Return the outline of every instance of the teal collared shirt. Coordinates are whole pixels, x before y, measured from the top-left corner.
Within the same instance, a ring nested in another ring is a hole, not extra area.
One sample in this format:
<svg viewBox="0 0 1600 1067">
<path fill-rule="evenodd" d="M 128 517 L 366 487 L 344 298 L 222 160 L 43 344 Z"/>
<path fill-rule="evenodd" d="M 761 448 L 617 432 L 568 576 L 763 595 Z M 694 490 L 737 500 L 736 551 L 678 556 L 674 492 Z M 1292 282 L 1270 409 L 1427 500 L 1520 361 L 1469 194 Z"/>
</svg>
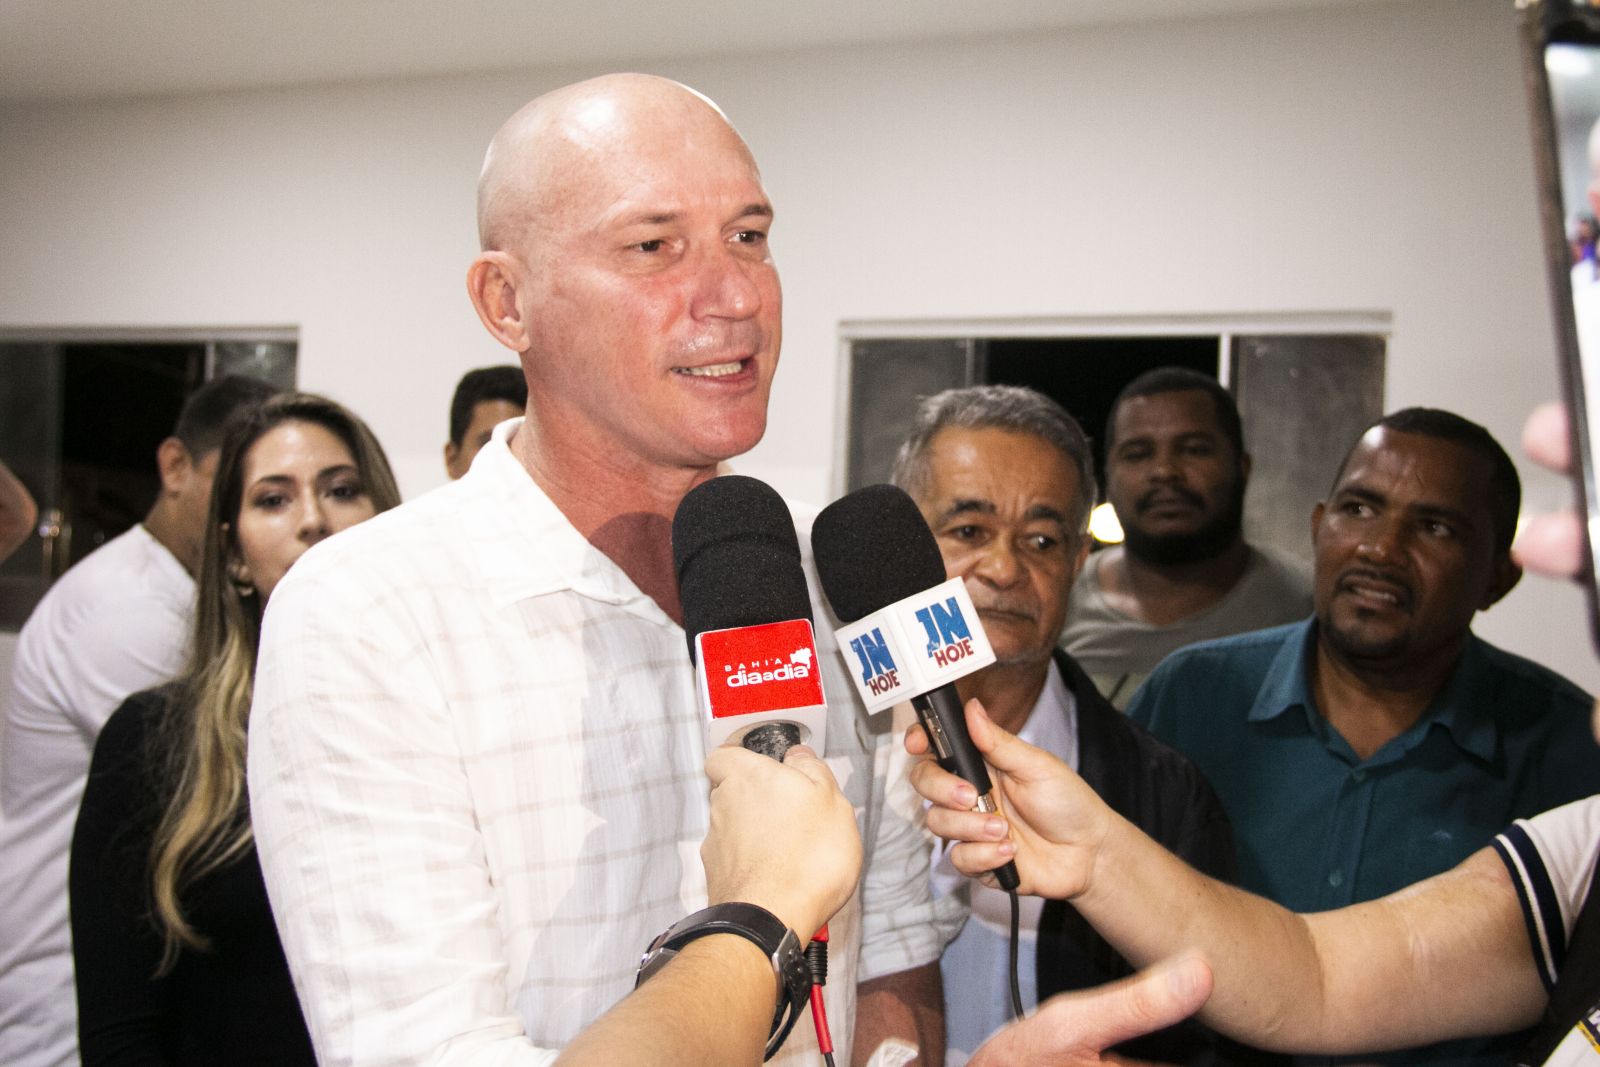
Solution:
<svg viewBox="0 0 1600 1067">
<path fill-rule="evenodd" d="M 1316 709 L 1307 670 L 1316 635 L 1314 620 L 1190 646 L 1166 658 L 1134 697 L 1128 714 L 1196 762 L 1216 789 L 1234 826 L 1242 885 L 1298 911 L 1318 911 L 1372 899 L 1453 867 L 1512 821 L 1600 791 L 1600 754 L 1589 729 L 1590 697 L 1573 684 L 1543 667 L 1470 636 L 1451 677 L 1416 724 L 1363 761 Z"/>
</svg>

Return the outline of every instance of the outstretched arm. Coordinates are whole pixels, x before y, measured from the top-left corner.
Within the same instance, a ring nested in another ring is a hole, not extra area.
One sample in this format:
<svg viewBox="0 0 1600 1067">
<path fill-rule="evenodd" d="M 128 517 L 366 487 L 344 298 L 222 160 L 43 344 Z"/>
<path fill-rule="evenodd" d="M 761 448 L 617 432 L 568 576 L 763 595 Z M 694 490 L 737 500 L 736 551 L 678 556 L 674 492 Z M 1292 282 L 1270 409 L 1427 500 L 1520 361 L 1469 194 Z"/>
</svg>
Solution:
<svg viewBox="0 0 1600 1067">
<path fill-rule="evenodd" d="M 1197 873 L 1116 814 L 1063 763 L 997 728 L 975 702 L 968 703 L 971 735 L 994 770 L 1006 817 L 971 812 L 971 786 L 924 760 L 912 774 L 919 792 L 931 802 L 929 829 L 956 842 L 951 859 L 964 873 L 978 874 L 1014 857 L 1026 892 L 1069 899 L 1107 940 L 1135 964 L 1144 966 L 1188 950 L 1203 956 L 1215 974 L 1215 989 L 1201 1018 L 1236 1039 L 1276 1050 L 1344 1052 L 1411 1046 L 1447 1037 L 1499 1033 L 1524 1027 L 1537 1019 L 1545 998 L 1528 944 L 1516 895 L 1502 862 L 1487 848 L 1451 871 L 1381 900 L 1306 917 Z M 920 754 L 927 744 L 915 729 L 907 746 Z"/>
<path fill-rule="evenodd" d="M 648 1049 L 649 1063 L 687 1067 L 760 1064 L 777 994 L 772 965 L 758 946 L 742 937 L 724 934 L 701 938 L 685 946 L 659 973 L 628 995 L 572 1040 L 554 1062 L 554 1067 L 612 1067 L 617 1064 L 642 1062 L 641 1055 Z"/>
<path fill-rule="evenodd" d="M 805 939 L 846 902 L 858 881 L 862 852 L 853 809 L 825 764 L 803 745 L 789 749 L 782 764 L 739 748 L 721 747 L 708 756 L 707 771 L 712 780 L 711 828 L 701 850 L 711 903 L 737 901 L 762 905 Z M 600 1067 L 635 1062 L 648 1047 L 651 1062 L 699 1067 L 760 1063 L 778 991 L 771 962 L 754 943 L 736 935 L 713 935 L 689 943 L 659 972 L 584 1030 L 556 1059 L 557 1067 Z"/>
</svg>

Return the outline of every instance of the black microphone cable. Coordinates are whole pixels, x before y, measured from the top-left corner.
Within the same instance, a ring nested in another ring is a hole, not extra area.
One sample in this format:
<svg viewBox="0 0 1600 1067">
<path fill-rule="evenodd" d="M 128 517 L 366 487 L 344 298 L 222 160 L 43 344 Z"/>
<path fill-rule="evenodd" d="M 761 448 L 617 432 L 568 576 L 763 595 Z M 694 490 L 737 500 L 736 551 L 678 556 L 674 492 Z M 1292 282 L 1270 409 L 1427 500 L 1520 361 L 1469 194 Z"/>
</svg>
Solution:
<svg viewBox="0 0 1600 1067">
<path fill-rule="evenodd" d="M 1016 888 L 1006 890 L 1009 896 L 1010 912 L 1008 961 L 1009 965 L 1009 987 L 1013 1020 L 1022 1020 L 1024 1013 L 1019 981 L 1019 953 L 1020 907 L 1018 892 Z"/>
</svg>

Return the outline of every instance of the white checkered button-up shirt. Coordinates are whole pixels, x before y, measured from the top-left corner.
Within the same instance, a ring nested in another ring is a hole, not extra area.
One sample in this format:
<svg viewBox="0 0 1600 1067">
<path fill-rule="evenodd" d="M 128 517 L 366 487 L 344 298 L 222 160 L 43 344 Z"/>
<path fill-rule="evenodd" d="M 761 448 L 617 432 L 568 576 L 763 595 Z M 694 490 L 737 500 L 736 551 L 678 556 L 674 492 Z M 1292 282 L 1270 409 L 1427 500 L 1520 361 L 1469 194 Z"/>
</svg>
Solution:
<svg viewBox="0 0 1600 1067">
<path fill-rule="evenodd" d="M 683 631 L 568 523 L 508 451 L 515 421 L 502 425 L 465 478 L 326 541 L 301 559 L 274 593 L 263 632 L 250 734 L 249 783 L 258 847 L 282 938 L 319 1057 L 324 1064 L 542 1063 L 630 990 L 641 950 L 666 926 L 707 903 L 698 849 L 708 826 L 705 738 Z M 840 1059 L 848 1063 L 857 982 L 934 961 L 944 940 L 930 898 L 920 809 L 905 777 L 904 755 L 885 714 L 870 721 L 858 704 L 820 607 L 818 641 L 830 711 L 825 757 L 857 810 L 868 860 L 861 888 L 833 922 L 828 1007 Z M 811 1027 L 800 1025 L 777 1062 L 818 1063 Z"/>
</svg>

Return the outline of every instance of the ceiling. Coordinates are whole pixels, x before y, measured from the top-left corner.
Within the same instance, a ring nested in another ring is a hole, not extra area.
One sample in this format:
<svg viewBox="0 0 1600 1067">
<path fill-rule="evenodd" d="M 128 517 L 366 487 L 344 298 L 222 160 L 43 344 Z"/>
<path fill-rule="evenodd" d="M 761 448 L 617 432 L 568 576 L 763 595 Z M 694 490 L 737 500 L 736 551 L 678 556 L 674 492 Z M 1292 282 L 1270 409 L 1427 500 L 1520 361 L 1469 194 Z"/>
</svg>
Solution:
<svg viewBox="0 0 1600 1067">
<path fill-rule="evenodd" d="M 0 101 L 57 100 L 144 96 L 606 62 L 631 63 L 681 56 L 1037 31 L 1077 25 L 1325 7 L 1371 0 L 803 0 L 783 4 L 756 0 L 542 0 L 111 0 L 0 0 Z"/>
</svg>

